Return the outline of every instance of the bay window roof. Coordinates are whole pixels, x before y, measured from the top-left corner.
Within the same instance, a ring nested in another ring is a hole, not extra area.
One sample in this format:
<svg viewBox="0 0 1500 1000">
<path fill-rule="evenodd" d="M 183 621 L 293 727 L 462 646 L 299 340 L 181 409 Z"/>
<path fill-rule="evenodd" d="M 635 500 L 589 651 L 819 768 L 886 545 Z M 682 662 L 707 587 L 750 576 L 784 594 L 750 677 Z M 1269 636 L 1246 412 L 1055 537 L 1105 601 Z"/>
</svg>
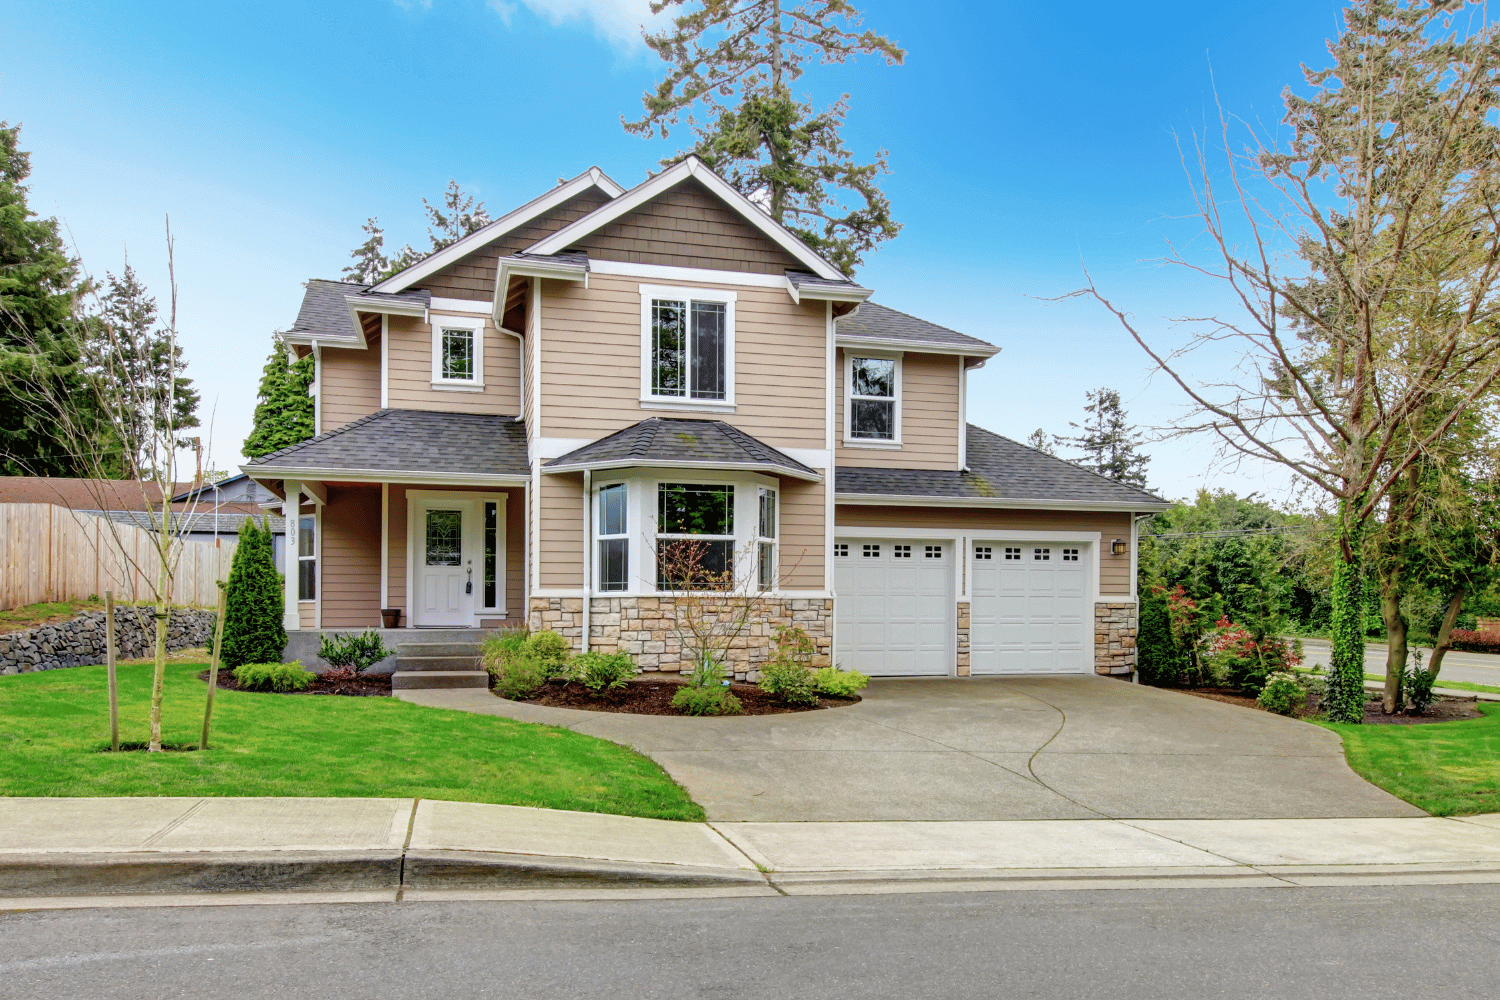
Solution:
<svg viewBox="0 0 1500 1000">
<path fill-rule="evenodd" d="M 810 481 L 821 481 L 821 474 L 778 450 L 722 421 L 652 417 L 546 463 L 542 468 L 549 473 L 637 467 L 662 467 L 741 470 L 789 476 Z"/>
</svg>

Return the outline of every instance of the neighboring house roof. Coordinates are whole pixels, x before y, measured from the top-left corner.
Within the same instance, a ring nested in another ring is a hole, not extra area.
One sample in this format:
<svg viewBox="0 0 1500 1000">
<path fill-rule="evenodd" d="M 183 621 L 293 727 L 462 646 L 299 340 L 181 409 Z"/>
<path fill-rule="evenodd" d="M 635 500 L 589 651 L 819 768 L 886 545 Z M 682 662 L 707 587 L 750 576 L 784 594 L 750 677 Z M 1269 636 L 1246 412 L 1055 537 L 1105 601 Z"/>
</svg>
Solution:
<svg viewBox="0 0 1500 1000">
<path fill-rule="evenodd" d="M 337 429 L 249 462 L 240 468 L 256 480 L 297 478 L 401 482 L 403 477 L 434 478 L 449 482 L 497 483 L 501 480 L 525 481 L 529 476 L 524 424 L 516 417 L 400 409 L 383 409 Z"/>
<path fill-rule="evenodd" d="M 1170 507 L 1169 502 L 1145 490 L 1121 483 L 970 424 L 967 428 L 967 471 L 848 468 L 837 468 L 835 494 L 840 503 L 859 498 L 955 503 L 970 506 L 1020 506 L 1102 508 L 1147 511 Z"/>
<path fill-rule="evenodd" d="M 0 503 L 47 503 L 78 510 L 92 510 L 104 507 L 114 510 L 149 510 L 161 506 L 161 491 L 155 481 L 85 479 L 81 478 L 8 476 L 0 478 Z M 173 493 L 191 489 L 194 483 L 173 483 Z"/>
<path fill-rule="evenodd" d="M 867 300 L 852 312 L 836 319 L 836 336 L 840 342 L 850 341 L 866 344 L 887 343 L 894 347 L 909 346 L 928 349 L 939 347 L 985 357 L 998 353 L 1000 349 L 992 344 Z"/>
<path fill-rule="evenodd" d="M 168 529 L 175 534 L 197 533 L 236 536 L 246 518 L 253 518 L 259 523 L 263 517 L 268 522 L 273 534 L 285 533 L 285 523 L 283 517 L 263 513 L 209 511 L 211 512 L 173 512 Z M 142 528 L 154 531 L 160 526 L 159 515 L 153 516 L 150 512 L 128 511 L 79 511 L 88 514 L 107 517 L 111 520 L 122 523 L 132 523 Z"/>
<path fill-rule="evenodd" d="M 708 469 L 741 469 L 788 475 L 814 481 L 823 478 L 816 471 L 723 421 L 651 417 L 549 462 L 543 466 L 544 471 L 557 472 L 636 467 L 688 467 Z"/>
<path fill-rule="evenodd" d="M 364 346 L 364 335 L 355 314 L 362 307 L 367 311 L 388 311 L 423 315 L 430 304 L 431 296 L 426 290 L 395 293 L 374 292 L 369 285 L 324 279 L 311 279 L 307 282 L 303 301 L 293 327 L 281 336 L 292 341 L 343 341 L 360 346 Z"/>
</svg>

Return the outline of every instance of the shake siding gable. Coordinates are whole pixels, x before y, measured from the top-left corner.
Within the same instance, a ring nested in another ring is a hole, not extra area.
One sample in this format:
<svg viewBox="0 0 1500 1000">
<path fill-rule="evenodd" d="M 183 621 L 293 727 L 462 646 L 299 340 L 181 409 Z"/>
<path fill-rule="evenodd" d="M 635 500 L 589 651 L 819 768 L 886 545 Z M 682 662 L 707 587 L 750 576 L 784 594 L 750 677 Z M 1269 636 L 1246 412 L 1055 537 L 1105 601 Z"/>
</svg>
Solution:
<svg viewBox="0 0 1500 1000">
<path fill-rule="evenodd" d="M 413 317 L 391 316 L 388 327 L 390 342 L 388 349 L 388 399 L 390 408 L 516 416 L 520 413 L 519 358 L 515 339 L 503 334 L 487 321 L 483 339 L 483 392 L 441 390 L 432 388 L 432 327 Z M 431 315 L 434 324 L 440 323 L 444 314 L 434 311 Z"/>
<path fill-rule="evenodd" d="M 838 351 L 836 370 L 838 384 L 835 396 L 836 420 L 835 437 L 838 444 L 836 462 L 845 467 L 959 470 L 958 442 L 960 409 L 959 403 L 960 383 L 957 361 L 953 356 L 906 352 L 902 358 L 901 401 L 901 427 L 902 445 L 901 449 L 848 447 L 843 444 L 845 411 L 845 350 Z"/>
<path fill-rule="evenodd" d="M 381 346 L 379 335 L 372 337 L 366 350 L 336 348 L 324 344 L 321 353 L 323 369 L 319 376 L 321 427 L 325 433 L 375 412 L 380 408 L 380 368 Z"/>
</svg>

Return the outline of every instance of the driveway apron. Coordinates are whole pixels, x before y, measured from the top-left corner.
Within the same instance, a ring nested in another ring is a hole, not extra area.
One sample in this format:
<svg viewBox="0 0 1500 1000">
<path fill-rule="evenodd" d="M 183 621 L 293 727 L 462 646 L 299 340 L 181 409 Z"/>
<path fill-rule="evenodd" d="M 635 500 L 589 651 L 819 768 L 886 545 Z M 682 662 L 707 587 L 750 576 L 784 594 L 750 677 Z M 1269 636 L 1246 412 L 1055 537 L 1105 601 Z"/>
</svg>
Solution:
<svg viewBox="0 0 1500 1000">
<path fill-rule="evenodd" d="M 483 691 L 402 691 L 409 701 L 562 726 L 633 747 L 658 761 L 718 821 L 821 821 L 1099 819 L 1203 819 L 1421 816 L 1425 814 L 1359 778 L 1345 763 L 1338 736 L 1317 726 L 1192 696 L 1095 677 L 876 680 L 856 706 L 834 710 L 740 718 L 681 718 L 551 709 L 505 701 Z"/>
</svg>

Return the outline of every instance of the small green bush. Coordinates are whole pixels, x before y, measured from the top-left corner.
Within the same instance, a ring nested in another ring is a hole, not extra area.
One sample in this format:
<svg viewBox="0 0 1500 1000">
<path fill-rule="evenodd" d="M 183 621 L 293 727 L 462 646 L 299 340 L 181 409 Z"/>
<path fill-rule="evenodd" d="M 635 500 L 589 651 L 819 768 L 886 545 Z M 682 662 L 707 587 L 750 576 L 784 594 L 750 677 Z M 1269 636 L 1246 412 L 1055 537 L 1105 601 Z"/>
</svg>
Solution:
<svg viewBox="0 0 1500 1000">
<path fill-rule="evenodd" d="M 569 677 L 590 690 L 597 697 L 608 691 L 623 688 L 639 671 L 631 655 L 623 653 L 588 652 L 575 657 L 569 661 Z"/>
<path fill-rule="evenodd" d="M 524 651 L 528 636 L 526 629 L 513 629 L 491 634 L 481 643 L 481 661 L 492 677 L 503 667 L 506 662 L 519 656 Z"/>
<path fill-rule="evenodd" d="M 847 670 L 836 667 L 825 667 L 815 672 L 813 679 L 815 690 L 822 694 L 833 697 L 852 698 L 869 683 L 870 678 L 859 671 Z"/>
<path fill-rule="evenodd" d="M 684 683 L 674 695 L 672 702 L 673 706 L 686 714 L 695 716 L 712 715 L 737 715 L 743 712 L 742 702 L 724 686 L 704 687 Z"/>
<path fill-rule="evenodd" d="M 492 680 L 492 687 L 499 696 L 512 700 L 523 700 L 536 694 L 556 673 L 556 665 L 523 653 L 512 657 L 495 666 L 486 665 Z"/>
<path fill-rule="evenodd" d="M 1292 715 L 1306 704 L 1307 690 L 1293 673 L 1278 671 L 1269 675 L 1263 688 L 1257 698 L 1257 703 L 1262 707 L 1282 715 Z"/>
<path fill-rule="evenodd" d="M 233 670 L 236 681 L 247 690 L 281 692 L 306 690 L 316 675 L 304 669 L 299 660 L 288 663 L 270 663 L 242 664 Z"/>
<path fill-rule="evenodd" d="M 374 631 L 367 631 L 361 635 L 325 633 L 322 637 L 318 656 L 335 669 L 352 671 L 354 675 L 361 675 L 371 666 L 396 652 L 385 647 L 378 633 Z"/>
<path fill-rule="evenodd" d="M 815 648 L 811 639 L 804 630 L 796 626 L 782 626 L 777 628 L 775 636 L 776 652 L 772 659 L 762 666 L 759 685 L 762 690 L 786 704 L 808 706 L 817 704 L 818 696 L 815 688 L 811 661 Z"/>
<path fill-rule="evenodd" d="M 1405 700 L 1410 709 L 1411 714 L 1418 715 L 1425 714 L 1433 699 L 1433 689 L 1436 678 L 1434 674 L 1423 669 L 1419 661 L 1409 667 L 1403 678 L 1403 683 Z"/>
<path fill-rule="evenodd" d="M 571 645 L 566 638 L 557 633 L 549 631 L 541 631 L 530 634 L 525 641 L 525 654 L 533 658 L 554 664 L 559 667 L 567 661 L 571 653 Z"/>
</svg>

